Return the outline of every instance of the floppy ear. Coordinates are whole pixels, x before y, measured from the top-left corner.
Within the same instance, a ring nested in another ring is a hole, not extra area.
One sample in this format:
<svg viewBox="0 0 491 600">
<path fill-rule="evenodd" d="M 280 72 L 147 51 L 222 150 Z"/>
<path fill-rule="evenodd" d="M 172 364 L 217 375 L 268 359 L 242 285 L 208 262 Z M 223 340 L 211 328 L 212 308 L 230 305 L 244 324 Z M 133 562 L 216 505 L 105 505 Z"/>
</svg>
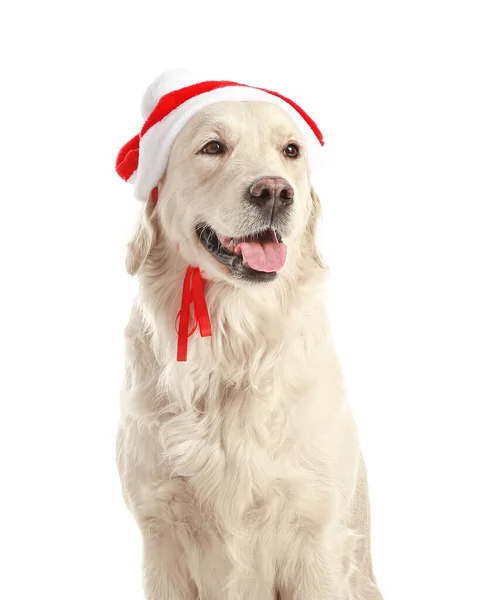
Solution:
<svg viewBox="0 0 491 600">
<path fill-rule="evenodd" d="M 308 254 L 313 258 L 315 263 L 320 267 L 327 270 L 327 266 L 324 262 L 320 254 L 316 239 L 317 237 L 317 231 L 318 225 L 321 215 L 321 203 L 318 195 L 311 185 L 311 192 L 312 206 L 310 215 L 308 220 L 305 234 L 305 238 Z"/>
<path fill-rule="evenodd" d="M 131 275 L 135 275 L 140 269 L 146 260 L 156 240 L 157 223 L 156 222 L 156 206 L 151 194 L 149 195 L 142 210 L 132 239 L 128 245 L 127 249 L 126 264 L 126 270 Z"/>
</svg>

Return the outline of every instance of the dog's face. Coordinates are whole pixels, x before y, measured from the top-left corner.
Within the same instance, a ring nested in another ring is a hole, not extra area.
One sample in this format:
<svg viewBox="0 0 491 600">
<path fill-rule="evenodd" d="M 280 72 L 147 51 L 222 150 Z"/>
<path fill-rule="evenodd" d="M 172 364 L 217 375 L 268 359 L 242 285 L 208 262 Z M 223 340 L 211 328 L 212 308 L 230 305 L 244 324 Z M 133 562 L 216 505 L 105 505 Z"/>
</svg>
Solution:
<svg viewBox="0 0 491 600">
<path fill-rule="evenodd" d="M 315 223 L 319 208 L 318 198 L 310 187 L 305 140 L 295 123 L 284 110 L 273 104 L 261 102 L 223 102 L 209 107 L 193 117 L 182 130 L 174 142 L 165 175 L 159 185 L 159 200 L 155 208 L 151 199 L 147 201 L 142 220 L 128 251 L 127 268 L 130 273 L 135 274 L 145 262 L 155 244 L 157 228 L 163 231 L 168 251 L 177 250 L 188 264 L 199 266 L 207 278 L 227 280 L 235 285 L 272 281 L 281 273 L 293 268 L 301 252 L 319 262 L 315 241 Z M 167 258 L 156 254 L 156 247 L 152 263 Z"/>
<path fill-rule="evenodd" d="M 285 264 L 287 247 L 296 244 L 305 227 L 311 204 L 305 142 L 295 123 L 284 110 L 270 103 L 254 102 L 223 102 L 209 107 L 193 117 L 176 139 L 169 160 L 167 171 L 161 187 L 158 206 L 162 223 L 170 240 L 190 264 L 197 264 L 208 274 L 253 282 L 262 282 L 274 279 Z"/>
</svg>

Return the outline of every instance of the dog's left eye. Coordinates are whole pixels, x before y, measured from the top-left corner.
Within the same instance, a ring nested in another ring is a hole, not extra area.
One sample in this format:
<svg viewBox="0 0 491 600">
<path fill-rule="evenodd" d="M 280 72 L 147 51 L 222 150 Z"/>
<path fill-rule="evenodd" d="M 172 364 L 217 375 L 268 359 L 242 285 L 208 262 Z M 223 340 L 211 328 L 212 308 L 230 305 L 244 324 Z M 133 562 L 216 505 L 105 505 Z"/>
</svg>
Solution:
<svg viewBox="0 0 491 600">
<path fill-rule="evenodd" d="M 223 145 L 219 142 L 215 140 L 209 142 L 201 149 L 201 153 L 214 155 L 221 154 L 223 153 L 225 149 Z"/>
<path fill-rule="evenodd" d="M 286 156 L 290 158 L 295 158 L 299 156 L 300 152 L 300 150 L 297 144 L 292 143 L 287 146 L 286 146 L 283 152 L 285 156 Z"/>
</svg>

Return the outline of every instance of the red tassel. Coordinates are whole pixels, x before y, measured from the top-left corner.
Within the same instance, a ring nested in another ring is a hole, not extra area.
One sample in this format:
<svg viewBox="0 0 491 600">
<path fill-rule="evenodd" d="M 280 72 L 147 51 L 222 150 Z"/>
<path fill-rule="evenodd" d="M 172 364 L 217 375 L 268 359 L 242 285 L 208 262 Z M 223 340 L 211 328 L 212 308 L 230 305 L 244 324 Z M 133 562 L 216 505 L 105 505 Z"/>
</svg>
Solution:
<svg viewBox="0 0 491 600">
<path fill-rule="evenodd" d="M 199 267 L 194 267 L 188 266 L 183 285 L 181 307 L 176 318 L 176 323 L 179 318 L 178 332 L 177 357 L 177 362 L 185 362 L 187 359 L 188 339 L 195 331 L 199 324 L 201 337 L 207 337 L 211 336 L 211 324 L 205 298 L 203 281 Z M 194 322 L 191 331 L 188 331 L 192 303 L 194 303 Z"/>
<path fill-rule="evenodd" d="M 138 169 L 140 133 L 135 136 L 121 148 L 117 156 L 116 163 L 116 171 L 126 182 L 130 178 L 132 174 Z"/>
</svg>

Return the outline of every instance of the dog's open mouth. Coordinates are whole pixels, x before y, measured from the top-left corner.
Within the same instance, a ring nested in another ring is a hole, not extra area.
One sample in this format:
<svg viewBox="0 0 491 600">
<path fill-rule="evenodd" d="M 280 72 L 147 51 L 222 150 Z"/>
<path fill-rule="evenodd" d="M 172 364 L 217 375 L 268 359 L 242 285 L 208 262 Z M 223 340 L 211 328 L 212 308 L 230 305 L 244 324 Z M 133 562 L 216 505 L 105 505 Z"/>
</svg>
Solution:
<svg viewBox="0 0 491 600">
<path fill-rule="evenodd" d="M 287 247 L 283 244 L 281 236 L 275 229 L 271 228 L 257 234 L 240 238 L 232 238 L 220 235 L 207 224 L 199 224 L 196 228 L 196 233 L 201 244 L 221 263 L 227 266 L 232 274 L 238 278 L 258 282 L 264 282 L 274 280 L 285 263 Z"/>
</svg>

